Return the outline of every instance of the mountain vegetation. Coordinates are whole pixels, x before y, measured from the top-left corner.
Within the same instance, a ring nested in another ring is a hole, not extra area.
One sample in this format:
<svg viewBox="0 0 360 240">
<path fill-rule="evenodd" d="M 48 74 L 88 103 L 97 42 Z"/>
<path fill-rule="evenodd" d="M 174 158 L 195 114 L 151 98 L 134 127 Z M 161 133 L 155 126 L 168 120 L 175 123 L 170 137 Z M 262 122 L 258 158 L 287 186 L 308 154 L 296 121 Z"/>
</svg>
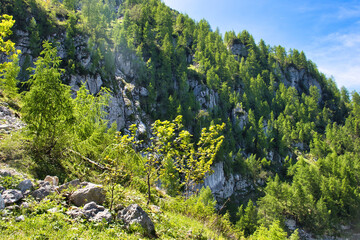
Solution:
<svg viewBox="0 0 360 240">
<path fill-rule="evenodd" d="M 161 205 L 162 212 L 152 214 L 160 238 L 191 239 L 223 238 L 228 239 L 298 239 L 308 232 L 318 236 L 339 236 L 347 226 L 357 230 L 360 204 L 360 95 L 356 92 L 349 93 L 345 88 L 338 89 L 333 78 L 327 78 L 303 52 L 278 46 L 268 46 L 263 39 L 256 43 L 252 35 L 245 30 L 238 33 L 231 31 L 222 35 L 218 29 L 214 31 L 206 20 L 196 22 L 188 16 L 171 9 L 159 0 L 2 0 L 0 8 L 0 73 L 1 101 L 19 115 L 26 126 L 20 131 L 10 134 L 0 133 L 0 159 L 7 164 L 14 164 L 36 178 L 43 178 L 47 175 L 57 175 L 61 182 L 75 178 L 101 183 L 106 186 L 108 195 L 106 205 L 115 212 L 115 205 L 131 202 L 127 195 L 139 200 L 133 200 L 151 211 L 150 204 Z M 0 220 L 0 228 L 4 236 L 10 237 L 16 231 L 20 236 L 37 235 L 31 228 L 35 221 L 44 227 L 41 234 L 48 236 L 46 225 L 60 225 L 52 237 L 69 239 L 81 232 L 90 237 L 117 238 L 116 232 L 125 238 L 138 238 L 137 228 L 124 230 L 122 223 L 76 225 L 70 232 L 64 233 L 68 219 L 65 215 L 47 213 L 43 211 L 61 203 L 60 199 L 50 199 L 38 206 L 35 212 L 45 214 L 46 218 L 28 212 L 29 220 L 18 223 Z M 229 207 L 229 200 L 213 197 L 210 188 L 201 188 L 216 163 L 223 163 L 226 177 L 241 175 L 250 185 L 248 194 L 236 194 L 235 209 Z M 110 117 L 114 100 L 123 94 L 125 107 L 132 105 L 138 114 L 125 114 L 121 122 Z M 131 88 L 142 88 L 146 92 L 136 99 Z M 288 221 L 294 221 L 297 226 L 293 229 L 289 226 Z M 101 79 L 101 87 L 91 87 L 99 82 L 93 79 Z M 184 232 L 192 226 L 195 232 Z M 74 83 L 78 75 L 83 80 Z"/>
</svg>

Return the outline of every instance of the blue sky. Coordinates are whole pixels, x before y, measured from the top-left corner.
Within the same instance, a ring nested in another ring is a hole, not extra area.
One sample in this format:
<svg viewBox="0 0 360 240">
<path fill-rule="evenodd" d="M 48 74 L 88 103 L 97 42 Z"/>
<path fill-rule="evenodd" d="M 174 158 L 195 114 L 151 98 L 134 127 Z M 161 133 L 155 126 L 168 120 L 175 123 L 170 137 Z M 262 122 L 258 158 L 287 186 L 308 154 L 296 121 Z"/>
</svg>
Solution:
<svg viewBox="0 0 360 240">
<path fill-rule="evenodd" d="M 254 36 L 256 43 L 261 39 L 272 46 L 281 45 L 288 50 L 292 48 L 304 51 L 307 57 L 317 64 L 319 70 L 329 77 L 333 76 L 339 87 L 344 86 L 350 91 L 355 90 L 360 92 L 360 0 L 353 1 L 341 0 L 311 0 L 294 1 L 283 0 L 170 0 L 162 0 L 170 7 L 188 15 L 197 21 L 203 18 L 209 22 L 213 29 L 219 28 L 221 34 L 232 29 L 237 33 L 245 29 Z"/>
</svg>

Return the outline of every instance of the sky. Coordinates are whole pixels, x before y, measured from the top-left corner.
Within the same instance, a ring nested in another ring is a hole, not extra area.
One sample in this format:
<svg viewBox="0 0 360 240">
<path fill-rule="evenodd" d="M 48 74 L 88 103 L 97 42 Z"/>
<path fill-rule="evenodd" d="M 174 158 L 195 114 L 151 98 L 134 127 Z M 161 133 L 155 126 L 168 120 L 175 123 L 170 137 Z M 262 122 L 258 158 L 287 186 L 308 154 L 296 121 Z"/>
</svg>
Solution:
<svg viewBox="0 0 360 240">
<path fill-rule="evenodd" d="M 320 72 L 325 73 L 327 77 L 333 77 L 339 88 L 345 86 L 350 92 L 354 90 L 360 93 L 360 0 L 349 1 L 345 0 L 273 0 L 162 0 L 165 4 L 174 9 L 187 14 L 196 21 L 206 19 L 210 24 L 213 30 L 219 29 L 221 33 L 233 30 L 237 33 L 246 30 L 252 35 L 257 43 L 262 39 L 268 44 L 272 46 L 280 45 L 289 50 L 290 48 L 304 51 L 305 55 L 317 65 Z"/>
</svg>

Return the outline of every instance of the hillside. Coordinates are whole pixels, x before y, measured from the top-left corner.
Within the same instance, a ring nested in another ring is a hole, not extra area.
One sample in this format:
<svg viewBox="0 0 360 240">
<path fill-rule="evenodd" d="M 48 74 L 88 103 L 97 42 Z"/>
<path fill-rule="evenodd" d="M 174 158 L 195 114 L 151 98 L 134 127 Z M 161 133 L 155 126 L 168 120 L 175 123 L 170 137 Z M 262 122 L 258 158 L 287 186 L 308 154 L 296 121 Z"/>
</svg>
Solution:
<svg viewBox="0 0 360 240">
<path fill-rule="evenodd" d="M 159 0 L 82 0 L 45 1 L 35 0 L 2 0 L 0 15 L 10 14 L 15 21 L 10 32 L 3 28 L 1 38 L 12 41 L 19 53 L 11 47 L 2 49 L 0 74 L 1 98 L 4 103 L 4 112 L 15 112 L 26 125 L 20 133 L 8 135 L 9 129 L 1 134 L 1 159 L 5 164 L 30 165 L 29 173 L 39 180 L 50 174 L 58 176 L 62 182 L 76 178 L 108 185 L 106 174 L 118 174 L 117 185 L 125 186 L 138 181 L 144 183 L 143 196 L 158 187 L 173 197 L 182 198 L 183 202 L 203 186 L 209 186 L 217 202 L 217 208 L 229 226 L 216 228 L 226 238 L 238 236 L 256 238 L 268 228 L 287 232 L 289 236 L 299 227 L 301 237 L 316 236 L 341 236 L 354 233 L 358 228 L 360 196 L 359 191 L 359 113 L 360 95 L 356 92 L 350 93 L 344 88 L 338 89 L 333 79 L 325 77 L 302 51 L 267 45 L 263 39 L 258 42 L 245 30 L 241 32 L 226 32 L 223 37 L 218 30 L 214 31 L 206 20 L 197 21 L 168 7 Z M 205 219 L 217 216 L 214 207 L 207 215 L 200 218 L 206 226 L 212 221 Z M 198 216 L 182 209 L 181 213 L 199 220 Z M 99 164 L 108 167 L 109 171 L 99 168 Z"/>
</svg>

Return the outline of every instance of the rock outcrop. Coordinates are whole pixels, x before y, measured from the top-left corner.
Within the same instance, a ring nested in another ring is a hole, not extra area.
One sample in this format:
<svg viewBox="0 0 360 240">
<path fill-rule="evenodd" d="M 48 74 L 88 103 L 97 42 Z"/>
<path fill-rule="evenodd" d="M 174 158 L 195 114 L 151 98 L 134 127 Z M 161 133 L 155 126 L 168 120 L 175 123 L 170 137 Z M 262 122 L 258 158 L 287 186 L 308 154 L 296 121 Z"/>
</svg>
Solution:
<svg viewBox="0 0 360 240">
<path fill-rule="evenodd" d="M 230 174 L 227 178 L 224 171 L 223 161 L 215 164 L 212 168 L 214 170 L 213 174 L 206 177 L 203 184 L 197 187 L 201 188 L 203 186 L 209 186 L 213 194 L 217 200 L 224 200 L 230 197 L 235 194 L 238 195 L 245 195 L 254 189 L 249 180 L 243 177 L 239 174 L 234 174 L 236 175 Z"/>
<path fill-rule="evenodd" d="M 194 94 L 196 100 L 200 105 L 202 109 L 211 109 L 217 106 L 219 97 L 217 93 L 212 89 L 210 89 L 196 80 L 190 79 L 188 82 L 190 88 Z"/>
<path fill-rule="evenodd" d="M 242 57 L 245 57 L 245 59 L 248 55 L 248 51 L 245 45 L 239 41 L 236 41 L 228 46 L 228 51 L 229 49 L 234 56 L 235 54 L 235 59 L 239 61 L 240 61 Z"/>
<path fill-rule="evenodd" d="M 3 133 L 9 134 L 11 130 L 12 131 L 21 129 L 24 125 L 20 120 L 8 107 L 6 103 L 0 103 L 0 118 L 1 122 L 0 127 L 0 136 L 2 132 Z"/>
</svg>

